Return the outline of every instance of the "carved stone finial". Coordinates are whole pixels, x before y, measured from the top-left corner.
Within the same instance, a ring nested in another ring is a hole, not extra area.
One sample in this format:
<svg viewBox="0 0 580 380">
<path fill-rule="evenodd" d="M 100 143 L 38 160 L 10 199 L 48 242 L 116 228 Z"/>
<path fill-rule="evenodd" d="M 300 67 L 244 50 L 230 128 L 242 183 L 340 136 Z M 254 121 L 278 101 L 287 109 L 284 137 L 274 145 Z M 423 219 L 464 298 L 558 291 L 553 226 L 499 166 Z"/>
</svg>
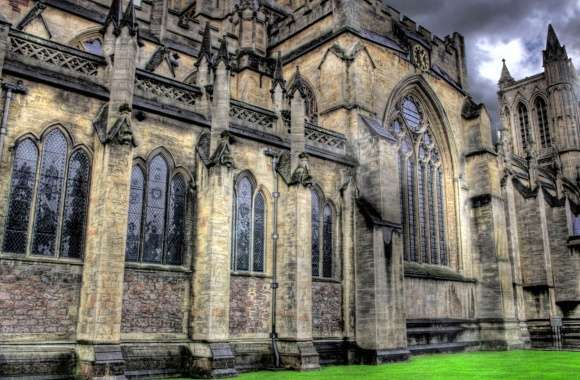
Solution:
<svg viewBox="0 0 580 380">
<path fill-rule="evenodd" d="M 277 54 L 273 76 L 272 87 L 271 91 L 275 91 L 274 90 L 278 84 L 281 88 L 283 92 L 286 92 L 286 81 L 284 80 L 283 73 L 283 68 L 282 63 L 281 54 L 279 51 Z"/>
<path fill-rule="evenodd" d="M 199 66 L 203 58 L 206 58 L 208 65 L 212 64 L 211 40 L 211 31 L 209 22 L 207 22 L 204 31 L 200 49 L 197 61 L 195 66 Z"/>
<path fill-rule="evenodd" d="M 227 45 L 227 39 L 225 35 L 224 35 L 221 42 L 216 59 L 214 63 L 214 67 L 217 67 L 220 62 L 223 62 L 228 70 L 230 69 L 230 62 L 228 50 Z"/>
</svg>

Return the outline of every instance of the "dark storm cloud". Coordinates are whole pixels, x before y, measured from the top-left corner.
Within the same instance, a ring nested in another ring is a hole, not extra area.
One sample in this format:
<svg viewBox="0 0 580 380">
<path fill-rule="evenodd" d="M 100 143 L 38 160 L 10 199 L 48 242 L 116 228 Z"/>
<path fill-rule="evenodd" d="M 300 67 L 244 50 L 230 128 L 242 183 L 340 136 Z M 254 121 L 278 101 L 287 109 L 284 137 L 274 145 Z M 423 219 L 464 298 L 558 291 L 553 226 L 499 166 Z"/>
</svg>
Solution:
<svg viewBox="0 0 580 380">
<path fill-rule="evenodd" d="M 569 55 L 573 58 L 577 68 L 580 68 L 580 0 L 395 0 L 389 0 L 385 2 L 441 37 L 456 31 L 464 35 L 467 48 L 471 92 L 476 99 L 485 103 L 493 117 L 497 121 L 496 111 L 497 107 L 496 101 L 497 83 L 501 66 L 500 58 L 493 55 L 493 45 L 504 46 L 515 40 L 523 46 L 522 62 L 517 62 L 516 57 L 507 57 L 510 70 L 516 79 L 521 79 L 519 74 L 528 75 L 542 71 L 542 51 L 545 45 L 548 24 L 553 23 L 561 42 L 567 46 Z M 488 71 L 484 71 L 483 63 L 494 64 L 490 59 L 497 59 L 497 78 L 492 78 Z"/>
</svg>

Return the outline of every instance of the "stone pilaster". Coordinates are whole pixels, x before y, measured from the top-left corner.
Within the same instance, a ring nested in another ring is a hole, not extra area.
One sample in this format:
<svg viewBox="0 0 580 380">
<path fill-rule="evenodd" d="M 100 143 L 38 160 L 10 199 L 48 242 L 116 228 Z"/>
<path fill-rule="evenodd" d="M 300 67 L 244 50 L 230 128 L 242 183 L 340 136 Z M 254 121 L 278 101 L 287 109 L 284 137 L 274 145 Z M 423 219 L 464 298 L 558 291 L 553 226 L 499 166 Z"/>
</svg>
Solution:
<svg viewBox="0 0 580 380">
<path fill-rule="evenodd" d="M 166 31 L 167 24 L 168 8 L 168 0 L 153 0 L 151 8 L 150 23 L 150 30 L 153 35 L 159 40 L 159 42 L 163 43 Z"/>
<path fill-rule="evenodd" d="M 358 199 L 354 220 L 356 253 L 354 258 L 355 276 L 355 295 L 357 360 L 362 363 L 379 364 L 390 361 L 406 360 L 410 355 L 407 346 L 404 287 L 403 246 L 400 221 L 400 209 L 394 205 L 400 205 L 398 182 L 389 179 L 398 177 L 397 150 L 395 145 L 361 126 L 361 137 L 358 142 L 358 152 L 360 164 L 357 177 Z"/>
<path fill-rule="evenodd" d="M 207 181 L 202 183 L 203 188 L 198 189 L 197 210 L 197 226 L 195 266 L 196 270 L 193 285 L 192 316 L 192 339 L 191 350 L 192 354 L 191 365 L 192 374 L 207 377 L 231 376 L 236 374 L 233 352 L 228 342 L 229 336 L 230 275 L 232 229 L 233 181 L 233 168 L 218 164 L 209 169 Z"/>
<path fill-rule="evenodd" d="M 305 98 L 301 91 L 295 91 L 289 95 L 290 99 L 291 123 L 290 133 L 291 153 L 291 165 L 293 171 L 298 167 L 300 160 L 300 156 L 305 150 L 305 121 L 306 115 Z"/>
<path fill-rule="evenodd" d="M 211 152 L 215 151 L 220 141 L 221 136 L 229 129 L 230 95 L 230 70 L 229 55 L 226 40 L 227 37 L 224 34 L 221 45 L 214 64 L 214 71 L 215 79 L 213 89 L 212 118 L 211 123 Z"/>
<path fill-rule="evenodd" d="M 311 193 L 309 188 L 297 184 L 288 187 L 281 197 L 280 217 L 283 221 L 280 225 L 280 234 L 278 272 L 279 285 L 277 310 L 279 339 L 278 344 L 282 366 L 298 370 L 310 370 L 319 368 L 319 358 L 312 340 L 312 274 L 311 251 Z"/>
<path fill-rule="evenodd" d="M 110 98 L 105 125 L 94 153 L 91 196 L 89 202 L 89 211 L 86 254 L 84 259 L 83 280 L 78 320 L 77 337 L 79 344 L 77 352 L 80 364 L 80 374 L 82 378 L 124 378 L 124 362 L 120 347 L 120 340 L 126 239 L 130 181 L 134 146 L 135 142 L 131 127 L 131 109 L 135 76 L 135 64 L 138 52 L 138 46 L 135 17 L 133 5 L 130 1 L 121 20 L 116 16 L 116 21 L 110 22 L 106 33 L 113 49 L 114 59 L 109 71 L 110 76 L 109 81 Z"/>
</svg>

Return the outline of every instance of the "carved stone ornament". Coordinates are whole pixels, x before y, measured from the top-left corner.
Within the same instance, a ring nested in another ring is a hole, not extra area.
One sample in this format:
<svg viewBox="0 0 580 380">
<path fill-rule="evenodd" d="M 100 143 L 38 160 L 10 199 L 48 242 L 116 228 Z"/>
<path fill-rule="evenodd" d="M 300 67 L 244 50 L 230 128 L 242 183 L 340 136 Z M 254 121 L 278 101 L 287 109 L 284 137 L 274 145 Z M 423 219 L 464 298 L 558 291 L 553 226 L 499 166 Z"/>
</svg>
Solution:
<svg viewBox="0 0 580 380">
<path fill-rule="evenodd" d="M 308 161 L 308 156 L 306 153 L 302 153 L 299 157 L 300 158 L 300 162 L 292 175 L 290 183 L 293 184 L 299 184 L 308 187 L 313 184 L 312 177 L 310 174 L 309 162 Z"/>
<path fill-rule="evenodd" d="M 426 49 L 420 45 L 413 45 L 412 51 L 412 55 L 413 61 L 416 67 L 423 71 L 428 71 L 430 68 L 430 64 L 429 55 Z"/>
<path fill-rule="evenodd" d="M 210 160 L 210 166 L 224 166 L 230 169 L 235 168 L 233 158 L 231 153 L 230 144 L 233 143 L 233 139 L 228 132 L 222 132 L 221 136 L 221 140 L 218 146 L 212 156 Z"/>
<path fill-rule="evenodd" d="M 131 109 L 126 103 L 119 108 L 120 115 L 107 135 L 106 143 L 110 144 L 123 145 L 131 145 L 136 148 L 137 144 L 133 134 L 131 120 Z"/>
</svg>

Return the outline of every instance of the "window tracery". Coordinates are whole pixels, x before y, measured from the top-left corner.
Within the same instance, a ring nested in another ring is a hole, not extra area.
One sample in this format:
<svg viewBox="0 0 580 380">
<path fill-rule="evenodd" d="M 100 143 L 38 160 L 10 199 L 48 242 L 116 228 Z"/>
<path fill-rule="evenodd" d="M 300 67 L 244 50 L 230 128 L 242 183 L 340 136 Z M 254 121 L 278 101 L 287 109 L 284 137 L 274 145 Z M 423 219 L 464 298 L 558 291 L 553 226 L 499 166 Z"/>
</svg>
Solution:
<svg viewBox="0 0 580 380">
<path fill-rule="evenodd" d="M 520 131 L 520 136 L 522 144 L 522 149 L 525 151 L 528 147 L 530 141 L 529 118 L 527 107 L 523 103 L 519 103 L 518 108 L 519 123 Z"/>
<path fill-rule="evenodd" d="M 265 198 L 262 192 L 257 190 L 254 182 L 248 174 L 244 173 L 238 180 L 235 187 L 234 208 L 234 234 L 232 268 L 235 272 L 250 272 L 261 273 L 265 272 L 265 256 L 266 246 L 265 235 L 266 213 L 266 203 Z"/>
<path fill-rule="evenodd" d="M 3 251 L 7 253 L 25 254 L 29 251 L 33 255 L 80 259 L 83 255 L 89 192 L 90 158 L 83 149 L 70 150 L 68 141 L 62 131 L 56 127 L 46 134 L 41 143 L 42 151 L 39 158 L 39 152 L 34 141 L 28 137 L 17 144 L 13 164 L 8 216 L 4 234 Z M 28 249 L 29 238 L 31 243 Z"/>
<path fill-rule="evenodd" d="M 538 97 L 535 102 L 535 106 L 537 114 L 537 118 L 540 136 L 540 140 L 541 146 L 544 149 L 551 147 L 552 143 L 547 112 L 547 107 L 544 98 Z"/>
<path fill-rule="evenodd" d="M 439 147 L 430 132 L 430 124 L 422 109 L 421 103 L 412 96 L 405 96 L 401 101 L 398 108 L 400 112 L 388 126 L 389 131 L 399 141 L 399 167 L 401 171 L 399 180 L 401 192 L 401 209 L 405 240 L 404 249 L 404 257 L 406 261 L 427 263 L 439 265 L 448 265 L 445 225 L 445 209 L 443 189 L 443 171 Z"/>
<path fill-rule="evenodd" d="M 137 163 L 132 170 L 128 214 L 127 235 L 125 256 L 127 261 L 171 265 L 183 265 L 185 252 L 185 224 L 187 205 L 187 184 L 185 178 L 179 173 L 172 174 L 173 169 L 163 155 L 159 153 L 150 160 L 145 171 Z"/>
</svg>

